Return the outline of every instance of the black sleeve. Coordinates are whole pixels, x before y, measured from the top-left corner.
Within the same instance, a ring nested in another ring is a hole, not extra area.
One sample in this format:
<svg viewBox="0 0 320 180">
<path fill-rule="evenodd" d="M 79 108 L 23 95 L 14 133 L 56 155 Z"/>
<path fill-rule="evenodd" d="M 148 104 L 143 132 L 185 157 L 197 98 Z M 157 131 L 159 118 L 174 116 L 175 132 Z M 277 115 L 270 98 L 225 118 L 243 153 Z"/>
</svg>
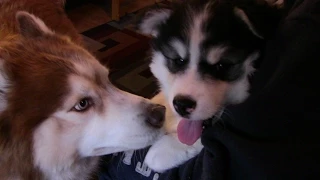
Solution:
<svg viewBox="0 0 320 180">
<path fill-rule="evenodd" d="M 301 0 L 296 3 L 288 15 L 281 24 L 275 37 L 267 42 L 262 63 L 253 80 L 251 96 L 243 104 L 227 107 L 220 123 L 205 129 L 201 139 L 205 149 L 199 155 L 178 168 L 173 169 L 162 174 L 159 179 L 180 179 L 187 180 L 211 179 L 215 180 L 224 179 L 243 179 L 247 180 L 280 179 L 320 179 L 320 71 L 320 0 Z"/>
</svg>

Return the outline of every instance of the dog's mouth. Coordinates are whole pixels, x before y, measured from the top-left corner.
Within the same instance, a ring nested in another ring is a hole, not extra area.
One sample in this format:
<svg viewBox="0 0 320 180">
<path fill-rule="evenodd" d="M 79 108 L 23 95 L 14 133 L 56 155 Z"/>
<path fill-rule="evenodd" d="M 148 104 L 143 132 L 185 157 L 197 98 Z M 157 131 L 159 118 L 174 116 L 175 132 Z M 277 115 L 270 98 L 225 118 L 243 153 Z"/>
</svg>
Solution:
<svg viewBox="0 0 320 180">
<path fill-rule="evenodd" d="M 205 128 L 212 125 L 212 121 L 214 117 L 212 117 L 206 120 L 194 120 L 182 119 L 179 123 L 177 129 L 178 138 L 180 142 L 189 146 L 194 144 L 200 137 L 204 128 Z"/>
</svg>

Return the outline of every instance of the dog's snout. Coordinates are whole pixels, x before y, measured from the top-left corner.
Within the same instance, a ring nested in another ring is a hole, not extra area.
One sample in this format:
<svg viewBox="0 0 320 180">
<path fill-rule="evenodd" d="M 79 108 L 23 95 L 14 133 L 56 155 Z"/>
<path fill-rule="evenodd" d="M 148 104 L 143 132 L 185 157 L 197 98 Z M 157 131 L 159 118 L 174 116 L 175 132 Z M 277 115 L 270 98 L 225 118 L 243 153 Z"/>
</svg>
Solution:
<svg viewBox="0 0 320 180">
<path fill-rule="evenodd" d="M 189 115 L 193 112 L 196 107 L 196 101 L 191 98 L 191 97 L 179 95 L 173 99 L 173 105 L 177 113 L 178 113 L 183 117 L 185 117 Z"/>
<path fill-rule="evenodd" d="M 147 109 L 147 117 L 146 122 L 151 126 L 157 128 L 161 128 L 163 126 L 165 119 L 165 114 L 166 110 L 165 106 L 164 106 L 157 104 L 151 104 Z"/>
</svg>

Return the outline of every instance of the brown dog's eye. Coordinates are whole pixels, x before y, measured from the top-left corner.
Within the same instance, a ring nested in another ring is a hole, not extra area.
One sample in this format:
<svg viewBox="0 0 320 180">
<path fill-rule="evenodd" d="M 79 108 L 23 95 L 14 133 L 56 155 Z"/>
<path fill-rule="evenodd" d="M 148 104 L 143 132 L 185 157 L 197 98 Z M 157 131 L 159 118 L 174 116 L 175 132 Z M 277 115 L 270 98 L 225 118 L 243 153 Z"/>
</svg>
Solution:
<svg viewBox="0 0 320 180">
<path fill-rule="evenodd" d="M 74 110 L 75 110 L 79 112 L 80 112 L 87 110 L 89 107 L 90 109 L 91 104 L 92 104 L 89 98 L 85 98 L 81 100 L 74 106 Z"/>
</svg>

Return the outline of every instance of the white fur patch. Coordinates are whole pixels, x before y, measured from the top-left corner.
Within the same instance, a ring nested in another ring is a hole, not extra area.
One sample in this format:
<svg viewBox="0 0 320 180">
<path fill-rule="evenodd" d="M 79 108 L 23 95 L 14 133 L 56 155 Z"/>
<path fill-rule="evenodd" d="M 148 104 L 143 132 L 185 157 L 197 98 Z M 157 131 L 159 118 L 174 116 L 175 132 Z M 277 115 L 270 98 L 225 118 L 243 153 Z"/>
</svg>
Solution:
<svg viewBox="0 0 320 180">
<path fill-rule="evenodd" d="M 253 75 L 252 74 L 255 70 L 252 63 L 260 56 L 260 53 L 259 52 L 255 52 L 253 53 L 249 56 L 245 62 L 245 71 L 247 76 Z"/>
<path fill-rule="evenodd" d="M 165 64 L 165 58 L 162 53 L 158 52 L 153 52 L 152 61 L 152 62 L 150 65 L 151 72 L 155 75 L 160 82 L 161 89 L 162 89 L 166 97 L 167 98 L 168 98 L 170 91 L 174 78 L 174 77 L 169 71 Z"/>
<path fill-rule="evenodd" d="M 254 26 L 250 21 L 246 14 L 242 9 L 235 7 L 234 9 L 234 13 L 245 23 L 253 34 L 258 37 L 262 39 L 264 39 L 262 35 L 259 34 L 256 30 Z"/>
<path fill-rule="evenodd" d="M 205 36 L 203 30 L 203 24 L 205 24 L 208 18 L 209 9 L 214 3 L 215 2 L 210 2 L 208 3 L 207 3 L 204 9 L 201 13 L 197 14 L 194 14 L 192 21 L 192 24 L 190 24 L 190 33 L 189 31 L 190 36 L 190 40 L 189 44 L 190 44 L 189 50 L 190 56 L 190 61 L 195 67 L 198 62 L 201 54 L 202 53 L 200 47 L 201 44 L 205 38 Z"/>
<path fill-rule="evenodd" d="M 185 45 L 181 41 L 177 39 L 173 39 L 170 44 L 171 44 L 173 48 L 175 48 L 181 58 L 186 58 L 187 54 L 187 50 Z"/>
<path fill-rule="evenodd" d="M 246 59 L 244 66 L 245 70 L 245 74 L 244 75 L 241 79 L 237 81 L 232 84 L 230 89 L 228 93 L 227 99 L 228 103 L 235 104 L 237 104 L 243 102 L 249 95 L 248 91 L 250 87 L 249 86 L 248 76 L 249 76 L 253 73 L 255 69 L 254 69 L 252 64 L 254 60 L 255 60 L 259 57 L 259 53 L 257 52 L 256 52 L 252 54 Z"/>
<path fill-rule="evenodd" d="M 3 66 L 4 62 L 4 60 L 0 58 L 0 112 L 1 112 L 6 109 L 7 105 L 7 94 L 9 83 L 9 81 L 7 75 L 5 74 L 5 70 Z"/>
<path fill-rule="evenodd" d="M 70 132 L 66 133 L 59 130 L 59 126 L 56 119 L 50 118 L 40 125 L 37 129 L 34 134 L 34 156 L 35 166 L 41 169 L 44 173 L 48 179 L 55 179 L 59 180 L 70 179 L 74 179 L 81 178 L 86 179 L 91 171 L 95 168 L 98 159 L 94 158 L 92 162 L 87 162 L 84 164 L 75 161 L 77 157 L 77 147 L 75 143 L 80 140 L 80 130 L 72 129 L 72 126 L 70 126 Z"/>
<path fill-rule="evenodd" d="M 142 33 L 151 35 L 155 37 L 158 36 L 158 28 L 157 26 L 164 22 L 170 17 L 171 13 L 172 12 L 168 9 L 164 9 L 160 10 L 157 10 L 148 12 L 140 27 L 140 30 Z"/>
<path fill-rule="evenodd" d="M 223 55 L 223 54 L 226 50 L 228 48 L 221 46 L 217 46 L 219 47 L 213 47 L 210 49 L 208 54 L 207 55 L 207 61 L 211 64 L 216 64 L 220 59 Z"/>
<path fill-rule="evenodd" d="M 204 14 L 200 14 L 194 17 L 193 22 L 194 23 L 190 26 L 192 27 L 190 31 L 190 61 L 194 66 L 198 61 L 201 53 L 200 46 L 201 43 L 204 39 L 205 38 L 201 28 L 204 20 L 206 19 L 206 14 L 202 13 Z"/>
<path fill-rule="evenodd" d="M 192 146 L 190 146 L 183 144 L 178 140 L 176 132 L 172 134 L 169 134 L 164 136 L 151 147 L 148 152 L 146 156 L 144 161 L 148 166 L 150 168 L 157 172 L 161 173 L 166 170 L 173 168 L 181 164 L 197 155 L 201 150 L 203 146 L 200 139 L 195 142 Z"/>
</svg>

